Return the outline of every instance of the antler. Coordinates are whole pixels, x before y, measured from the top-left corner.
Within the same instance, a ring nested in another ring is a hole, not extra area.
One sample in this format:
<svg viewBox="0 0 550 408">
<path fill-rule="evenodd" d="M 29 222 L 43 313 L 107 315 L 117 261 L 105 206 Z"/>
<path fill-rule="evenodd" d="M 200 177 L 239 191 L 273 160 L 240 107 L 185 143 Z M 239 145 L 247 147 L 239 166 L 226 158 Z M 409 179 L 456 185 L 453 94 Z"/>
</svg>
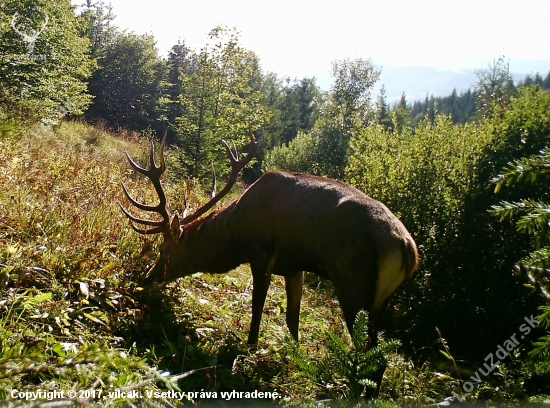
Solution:
<svg viewBox="0 0 550 408">
<path fill-rule="evenodd" d="M 166 206 L 167 202 L 166 197 L 160 182 L 160 178 L 165 170 L 164 149 L 167 135 L 165 134 L 161 144 L 160 153 L 160 166 L 157 166 L 154 155 L 154 144 L 151 140 L 150 161 L 150 169 L 147 170 L 141 167 L 125 152 L 130 164 L 135 170 L 149 178 L 153 184 L 159 198 L 159 204 L 155 206 L 150 206 L 137 202 L 129 193 L 124 184 L 122 184 L 124 192 L 129 201 L 136 207 L 144 211 L 152 212 L 156 212 L 162 216 L 163 221 L 156 221 L 137 218 L 132 215 L 120 204 L 119 204 L 124 214 L 130 219 L 130 223 L 133 229 L 138 233 L 148 235 L 158 233 L 165 233 L 170 234 L 170 218 Z M 155 227 L 150 229 L 145 229 L 137 228 L 134 223 Z"/>
<path fill-rule="evenodd" d="M 157 166 L 154 155 L 154 145 L 152 141 L 151 145 L 150 158 L 151 168 L 147 170 L 141 167 L 125 152 L 130 164 L 135 170 L 149 178 L 154 186 L 159 198 L 159 204 L 155 206 L 146 205 L 138 202 L 130 195 L 124 184 L 122 185 L 125 194 L 129 201 L 136 207 L 141 210 L 151 212 L 156 212 L 162 216 L 163 220 L 159 221 L 148 220 L 135 217 L 131 214 L 120 204 L 121 209 L 126 216 L 130 219 L 130 223 L 133 229 L 138 233 L 147 235 L 158 233 L 171 234 L 170 221 L 170 217 L 168 213 L 166 197 L 160 182 L 160 178 L 165 170 L 164 151 L 166 137 L 166 133 L 161 143 L 160 154 L 160 166 Z M 181 220 L 180 224 L 185 225 L 197 219 L 209 210 L 229 192 L 235 183 L 239 173 L 252 159 L 256 155 L 262 139 L 262 135 L 256 140 L 249 124 L 249 134 L 251 142 L 251 147 L 249 153 L 242 160 L 238 160 L 238 152 L 236 147 L 231 148 L 225 140 L 221 140 L 228 154 L 231 164 L 231 172 L 227 183 L 223 189 L 215 195 L 216 185 L 215 173 L 213 176 L 213 190 L 211 199 L 191 215 L 185 217 Z M 142 229 L 135 226 L 134 223 L 140 224 L 154 227 L 150 229 Z"/>
<path fill-rule="evenodd" d="M 251 126 L 249 123 L 249 134 L 251 142 L 251 147 L 246 157 L 239 161 L 238 158 L 238 152 L 235 146 L 231 149 L 227 142 L 223 139 L 222 142 L 228 154 L 231 164 L 231 172 L 227 183 L 223 189 L 217 194 L 215 194 L 216 177 L 214 173 L 213 180 L 214 187 L 213 189 L 212 198 L 204 205 L 192 214 L 183 218 L 180 224 L 185 225 L 197 219 L 209 210 L 229 192 L 235 183 L 239 173 L 252 159 L 256 154 L 259 148 L 263 135 L 260 135 L 257 140 L 255 138 L 252 132 Z"/>
</svg>

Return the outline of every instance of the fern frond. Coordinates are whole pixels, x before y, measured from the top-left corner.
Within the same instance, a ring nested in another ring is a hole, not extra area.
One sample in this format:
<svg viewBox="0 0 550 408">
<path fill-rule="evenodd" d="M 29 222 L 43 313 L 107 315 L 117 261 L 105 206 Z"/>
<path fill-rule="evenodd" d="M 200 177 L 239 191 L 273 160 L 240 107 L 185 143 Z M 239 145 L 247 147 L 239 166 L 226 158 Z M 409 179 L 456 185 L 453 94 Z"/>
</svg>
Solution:
<svg viewBox="0 0 550 408">
<path fill-rule="evenodd" d="M 538 309 L 542 311 L 542 314 L 537 317 L 540 326 L 547 330 L 550 329 L 550 305 L 545 305 L 543 306 L 538 307 L 540 308 Z"/>
<path fill-rule="evenodd" d="M 351 351 L 343 340 L 332 332 L 326 332 L 326 345 L 329 352 L 327 357 L 328 361 L 335 371 L 340 373 L 344 373 L 353 371 L 354 361 L 353 357 L 350 355 L 354 352 Z"/>
<path fill-rule="evenodd" d="M 377 387 L 376 383 L 371 379 L 378 370 L 386 364 L 387 355 L 395 351 L 402 344 L 397 340 L 381 341 L 378 346 L 367 349 L 369 337 L 368 314 L 364 311 L 360 311 L 356 317 L 353 332 L 351 336 L 352 345 L 330 331 L 325 332 L 325 338 L 327 353 L 318 363 L 313 362 L 305 352 L 299 348 L 298 344 L 291 339 L 287 340 L 287 352 L 289 360 L 298 368 L 302 375 L 312 381 L 318 386 L 333 395 L 338 399 L 342 398 L 344 394 L 349 401 L 359 401 L 364 392 L 366 387 Z"/>
<path fill-rule="evenodd" d="M 363 353 L 360 363 L 361 367 L 360 371 L 367 375 L 371 375 L 375 372 L 386 363 L 386 359 L 388 355 L 394 352 L 401 346 L 401 342 L 396 339 L 392 339 L 379 343 L 377 346 L 370 349 L 365 353 Z"/>
<path fill-rule="evenodd" d="M 298 368 L 300 373 L 305 377 L 313 382 L 318 383 L 320 379 L 319 376 L 319 368 L 317 364 L 310 358 L 304 350 L 300 348 L 298 343 L 294 339 L 289 336 L 285 340 L 285 347 L 287 356 L 290 361 Z"/>
<path fill-rule="evenodd" d="M 543 375 L 547 375 L 550 371 L 550 335 L 539 337 L 538 341 L 533 343 L 533 349 L 529 353 L 529 359 L 526 365 L 537 373 Z"/>
</svg>

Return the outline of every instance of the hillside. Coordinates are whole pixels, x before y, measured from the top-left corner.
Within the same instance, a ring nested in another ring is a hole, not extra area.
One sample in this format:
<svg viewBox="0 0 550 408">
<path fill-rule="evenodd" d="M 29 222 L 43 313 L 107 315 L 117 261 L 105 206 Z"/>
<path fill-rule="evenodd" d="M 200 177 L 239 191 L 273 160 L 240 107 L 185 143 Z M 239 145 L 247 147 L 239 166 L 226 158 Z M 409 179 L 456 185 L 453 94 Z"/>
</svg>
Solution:
<svg viewBox="0 0 550 408">
<path fill-rule="evenodd" d="M 376 95 L 383 83 L 386 89 L 387 102 L 391 104 L 399 101 L 404 92 L 409 102 L 420 101 L 424 100 L 426 96 L 443 97 L 451 94 L 454 88 L 458 94 L 469 89 L 473 90 L 478 80 L 476 73 L 487 68 L 488 63 L 480 61 L 476 69 L 466 68 L 458 70 L 439 70 L 434 68 L 409 66 L 394 66 L 386 64 L 381 64 L 382 72 L 379 82 L 372 93 Z M 537 71 L 544 77 L 549 71 L 550 61 L 526 61 L 511 59 L 509 62 L 511 75 L 516 83 L 525 79 L 527 75 L 533 76 Z"/>
<path fill-rule="evenodd" d="M 245 344 L 248 330 L 251 296 L 251 278 L 247 266 L 221 276 L 196 274 L 162 290 L 141 287 L 140 282 L 146 268 L 154 262 L 158 239 L 142 237 L 131 230 L 116 203 L 125 201 L 121 186 L 122 180 L 134 195 L 145 201 L 153 199 L 153 193 L 145 181 L 133 176 L 123 152 L 127 150 L 141 163 L 146 162 L 147 150 L 145 141 L 130 133 L 113 136 L 100 129 L 77 123 L 64 124 L 54 130 L 36 126 L 0 140 L 0 165 L 4 170 L 0 177 L 1 230 L 0 276 L 3 289 L 0 311 L 0 397 L 8 403 L 17 405 L 26 402 L 26 398 L 12 390 L 31 392 L 64 390 L 63 399 L 70 399 L 69 390 L 85 390 L 78 398 L 79 403 L 126 404 L 139 400 L 131 397 L 130 390 L 144 394 L 162 390 L 181 390 L 186 396 L 151 398 L 163 404 L 186 402 L 190 392 L 198 392 L 194 402 L 200 401 L 199 391 L 219 392 L 227 390 L 283 390 L 286 399 L 305 401 L 309 396 L 282 376 L 281 350 L 287 329 L 283 318 L 286 298 L 280 280 L 275 278 L 266 304 L 259 349 L 249 349 Z M 330 328 L 342 333 L 345 327 L 327 290 L 315 291 L 316 286 L 326 286 L 318 282 L 307 288 L 302 306 L 302 338 L 319 350 L 319 329 Z M 169 151 L 167 173 L 164 182 L 168 197 L 176 202 L 183 189 L 182 183 L 173 183 L 174 167 Z M 195 188 L 189 196 L 192 206 L 205 197 Z M 108 392 L 121 391 L 108 397 Z"/>
</svg>

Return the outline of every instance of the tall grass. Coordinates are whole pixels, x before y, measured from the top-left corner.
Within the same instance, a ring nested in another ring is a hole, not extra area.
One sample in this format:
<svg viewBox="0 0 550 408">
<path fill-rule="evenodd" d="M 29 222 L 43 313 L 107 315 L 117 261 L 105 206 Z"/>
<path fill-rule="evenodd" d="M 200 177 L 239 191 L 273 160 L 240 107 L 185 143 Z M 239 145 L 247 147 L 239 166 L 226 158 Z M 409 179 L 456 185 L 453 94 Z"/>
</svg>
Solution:
<svg viewBox="0 0 550 408">
<path fill-rule="evenodd" d="M 54 389 L 58 390 L 137 387 L 157 388 L 158 371 L 133 354 L 128 354 L 122 347 L 128 348 L 123 339 L 115 335 L 117 325 L 116 316 L 134 302 L 122 290 L 136 279 L 150 259 L 142 250 L 142 243 L 124 224 L 117 205 L 123 199 L 119 184 L 126 175 L 123 150 L 137 152 L 140 148 L 136 137 L 114 138 L 103 130 L 75 123 L 64 125 L 54 130 L 38 126 L 0 139 L 0 279 L 2 299 L 0 305 L 0 399 L 13 403 L 26 402 L 11 395 L 14 389 L 26 391 Z M 120 316 L 125 319 L 132 315 L 130 310 Z"/>
<path fill-rule="evenodd" d="M 283 386 L 280 346 L 287 331 L 284 321 L 286 302 L 282 279 L 275 279 L 266 305 L 261 342 L 267 347 L 251 350 L 245 345 L 250 318 L 252 284 L 249 269 L 243 266 L 230 274 L 217 276 L 200 274 L 181 280 L 163 292 L 141 288 L 141 277 L 154 260 L 158 238 L 140 236 L 130 229 L 118 206 L 127 201 L 120 186 L 123 180 L 133 196 L 152 204 L 158 200 L 148 182 L 130 170 L 124 151 L 146 166 L 149 147 L 147 141 L 134 134 L 112 135 L 103 129 L 78 123 L 65 123 L 54 129 L 37 126 L 0 138 L 0 294 L 0 400 L 13 404 L 26 402 L 12 397 L 12 390 L 70 390 L 179 389 L 187 391 L 237 389 L 247 390 L 270 389 Z M 178 176 L 178 157 L 169 151 L 167 155 L 168 169 L 162 180 L 173 209 L 177 209 L 186 194 L 192 207 L 197 207 L 208 198 L 197 186 L 189 186 Z M 314 322 L 317 328 L 326 317 L 320 308 L 304 302 L 303 317 Z M 343 325 L 338 310 L 332 302 L 317 296 L 317 300 L 335 312 L 334 321 L 342 331 Z M 217 368 L 199 371 L 176 382 L 173 376 L 211 366 Z M 132 402 L 124 398 L 114 398 L 100 403 L 114 404 Z M 316 331 L 306 331 L 303 336 L 315 338 Z M 157 366 L 172 374 L 160 375 Z"/>
<path fill-rule="evenodd" d="M 283 344 L 288 332 L 285 322 L 286 297 L 282 278 L 274 277 L 264 310 L 259 346 L 251 348 L 245 344 L 250 322 L 252 283 L 249 267 L 244 266 L 224 275 L 197 274 L 180 280 L 163 290 L 142 287 L 141 280 L 146 270 L 155 261 L 158 238 L 140 236 L 130 229 L 117 204 L 127 202 L 120 185 L 123 181 L 133 196 L 144 202 L 155 203 L 158 199 L 148 182 L 130 170 L 123 151 L 128 151 L 140 164 L 147 165 L 149 144 L 137 134 L 113 135 L 101 128 L 78 123 L 64 123 L 54 129 L 37 126 L 21 131 L 11 131 L 0 138 L 0 404 L 21 405 L 31 402 L 13 394 L 14 390 L 25 392 L 64 390 L 86 391 L 70 403 L 106 405 L 200 404 L 215 402 L 199 393 L 231 391 L 278 391 L 282 397 L 273 401 L 230 400 L 229 405 L 264 403 L 296 405 L 315 405 L 318 395 L 315 387 L 305 381 L 288 361 Z M 326 349 L 326 332 L 330 331 L 350 343 L 338 304 L 328 283 L 308 275 L 302 302 L 300 336 L 304 351 L 314 361 L 321 361 Z M 425 363 L 419 368 L 396 353 L 391 359 L 382 389 L 384 398 L 394 403 L 434 403 L 448 395 L 456 380 L 433 372 Z M 178 152 L 170 149 L 167 154 L 168 169 L 162 180 L 173 210 L 180 210 L 185 195 L 193 208 L 208 199 L 198 186 L 186 184 L 178 165 Z M 142 393 L 168 390 L 198 393 L 181 398 L 163 394 L 141 399 L 132 396 L 131 391 Z M 129 394 L 100 398 L 116 390 Z M 436 391 L 428 386 L 437 383 Z"/>
</svg>

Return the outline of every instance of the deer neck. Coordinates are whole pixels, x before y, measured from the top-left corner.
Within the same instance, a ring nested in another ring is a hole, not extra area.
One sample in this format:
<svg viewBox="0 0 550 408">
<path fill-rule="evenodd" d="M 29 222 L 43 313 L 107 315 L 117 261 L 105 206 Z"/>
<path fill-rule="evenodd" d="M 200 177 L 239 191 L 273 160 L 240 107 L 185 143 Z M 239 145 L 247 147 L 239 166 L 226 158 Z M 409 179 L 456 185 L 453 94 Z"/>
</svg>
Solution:
<svg viewBox="0 0 550 408">
<path fill-rule="evenodd" d="M 194 272 L 219 273 L 224 273 L 229 271 L 246 262 L 246 254 L 243 253 L 242 245 L 239 245 L 233 232 L 232 224 L 228 219 L 227 211 L 222 211 L 211 214 L 188 225 L 183 228 L 180 244 L 181 248 Z"/>
</svg>

